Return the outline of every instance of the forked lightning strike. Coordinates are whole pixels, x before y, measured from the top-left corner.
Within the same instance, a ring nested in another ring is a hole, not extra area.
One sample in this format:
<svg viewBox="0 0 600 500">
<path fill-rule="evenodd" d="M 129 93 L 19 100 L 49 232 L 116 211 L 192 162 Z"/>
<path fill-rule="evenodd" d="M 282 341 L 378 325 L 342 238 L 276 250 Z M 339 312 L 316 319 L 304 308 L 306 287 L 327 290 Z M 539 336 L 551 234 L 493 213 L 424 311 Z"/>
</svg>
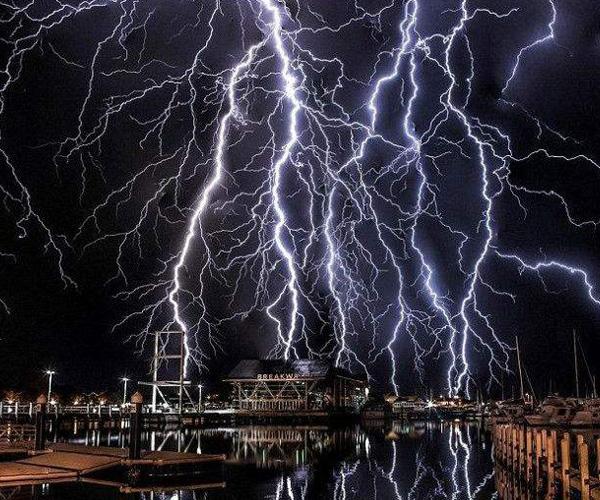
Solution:
<svg viewBox="0 0 600 500">
<path fill-rule="evenodd" d="M 350 2 L 334 16 L 316 3 L 255 0 L 168 3 L 133 0 L 90 0 L 71 5 L 32 1 L 25 4 L 4 3 L 2 47 L 8 51 L 0 83 L 0 155 L 4 206 L 21 238 L 36 230 L 64 285 L 75 286 L 72 275 L 86 274 L 85 260 L 101 251 L 114 255 L 114 273 L 105 282 L 130 309 L 114 329 L 130 328 L 141 348 L 152 330 L 176 327 L 185 333 L 186 368 L 206 369 L 249 324 L 262 326 L 256 334 L 261 348 L 275 358 L 325 357 L 344 367 L 362 370 L 372 379 L 396 393 L 401 391 L 403 359 L 410 348 L 416 374 L 432 383 L 436 366 L 443 366 L 445 391 L 452 396 L 473 391 L 475 372 L 487 365 L 489 387 L 510 365 L 512 334 L 498 327 L 497 313 L 520 298 L 493 271 L 495 265 L 538 278 L 546 292 L 545 274 L 562 275 L 594 305 L 600 305 L 600 296 L 591 265 L 560 261 L 551 248 L 538 260 L 499 237 L 499 220 L 509 217 L 498 206 L 508 197 L 515 212 L 529 217 L 533 201 L 542 198 L 563 214 L 565 227 L 586 234 L 595 230 L 600 218 L 580 218 L 557 186 L 531 187 L 511 180 L 511 169 L 532 159 L 556 162 L 575 168 L 583 163 L 600 174 L 599 162 L 586 154 L 582 144 L 549 126 L 517 100 L 521 72 L 540 47 L 557 43 L 556 23 L 561 14 L 553 0 L 547 2 L 548 18 L 540 21 L 545 30 L 524 37 L 526 44 L 497 58 L 505 64 L 497 106 L 531 126 L 536 147 L 523 152 L 500 119 L 477 116 L 474 104 L 482 41 L 473 35 L 478 22 L 504 30 L 523 10 L 519 1 L 501 8 L 457 0 L 437 10 L 423 1 Z M 39 188 L 30 187 L 31 175 L 19 159 L 22 152 L 6 138 L 6 121 L 25 71 L 39 55 L 63 68 L 77 107 L 63 106 L 71 125 L 59 138 L 54 130 L 26 146 L 46 151 L 60 182 L 76 183 L 82 216 L 75 226 L 64 227 L 41 209 Z M 75 51 L 60 41 L 66 29 L 98 20 L 98 31 L 81 41 L 87 50 Z M 124 137 L 135 150 L 135 160 L 117 167 L 111 153 Z M 457 464 L 468 449 L 459 430 L 451 432 L 449 446 Z M 2 263 L 18 267 L 20 255 L 11 248 L 1 248 Z M 339 492 L 343 496 L 349 470 L 340 472 Z M 0 304 L 8 313 L 11 300 L 2 296 Z M 458 464 L 452 474 L 459 490 Z M 394 484 L 394 470 L 384 475 Z M 355 55 L 357 41 L 365 49 Z"/>
</svg>

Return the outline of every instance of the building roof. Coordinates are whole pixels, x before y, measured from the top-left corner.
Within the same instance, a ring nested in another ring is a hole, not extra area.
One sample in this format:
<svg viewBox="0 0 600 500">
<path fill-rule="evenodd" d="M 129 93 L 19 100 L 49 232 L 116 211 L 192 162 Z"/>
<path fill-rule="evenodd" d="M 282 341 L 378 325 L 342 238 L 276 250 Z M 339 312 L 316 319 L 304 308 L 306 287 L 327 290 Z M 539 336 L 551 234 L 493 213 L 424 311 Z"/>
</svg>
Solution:
<svg viewBox="0 0 600 500">
<path fill-rule="evenodd" d="M 227 377 L 227 380 L 257 379 L 259 374 L 292 374 L 296 375 L 300 378 L 326 378 L 333 371 L 339 375 L 358 380 L 363 378 L 355 376 L 344 370 L 336 369 L 329 361 L 323 360 L 300 359 L 294 360 L 268 360 L 246 359 L 240 361 Z"/>
</svg>

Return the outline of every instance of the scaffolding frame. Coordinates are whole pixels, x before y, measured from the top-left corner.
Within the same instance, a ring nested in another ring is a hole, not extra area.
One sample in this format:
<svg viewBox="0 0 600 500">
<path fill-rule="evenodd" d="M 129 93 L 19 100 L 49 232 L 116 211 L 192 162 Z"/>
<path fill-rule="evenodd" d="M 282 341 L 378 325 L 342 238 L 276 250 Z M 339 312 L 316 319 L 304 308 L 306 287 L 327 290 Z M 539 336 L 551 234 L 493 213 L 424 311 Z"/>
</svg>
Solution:
<svg viewBox="0 0 600 500">
<path fill-rule="evenodd" d="M 181 415 L 183 412 L 184 399 L 193 406 L 197 405 L 190 393 L 191 381 L 185 379 L 185 335 L 183 331 L 179 330 L 163 330 L 154 332 L 155 337 L 153 355 L 151 362 L 151 366 L 152 382 L 139 382 L 140 385 L 148 386 L 152 387 L 152 392 L 151 407 L 152 413 L 156 413 L 159 399 L 171 409 L 171 403 L 169 400 L 169 392 L 173 389 L 177 389 L 177 412 Z M 162 378 L 161 369 L 166 367 L 171 361 L 177 364 L 178 379 Z M 178 349 L 177 353 L 169 352 L 168 347 L 173 335 L 179 335 Z"/>
</svg>

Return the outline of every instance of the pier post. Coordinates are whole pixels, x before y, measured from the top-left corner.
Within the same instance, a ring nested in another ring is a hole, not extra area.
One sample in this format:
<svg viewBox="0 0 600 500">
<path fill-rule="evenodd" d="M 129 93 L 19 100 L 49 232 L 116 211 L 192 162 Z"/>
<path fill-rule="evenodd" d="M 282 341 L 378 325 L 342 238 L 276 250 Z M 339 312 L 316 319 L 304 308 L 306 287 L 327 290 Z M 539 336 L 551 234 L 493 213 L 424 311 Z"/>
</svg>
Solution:
<svg viewBox="0 0 600 500">
<path fill-rule="evenodd" d="M 143 398 L 140 392 L 135 392 L 131 398 L 130 430 L 129 437 L 129 459 L 140 459 L 141 455 L 141 443 L 142 421 L 142 414 Z"/>
<path fill-rule="evenodd" d="M 518 469 L 518 454 L 519 450 L 518 431 L 516 427 L 513 427 L 511 432 L 512 444 L 512 464 L 511 462 L 513 473 L 516 473 Z"/>
<path fill-rule="evenodd" d="M 508 453 L 508 438 L 507 440 L 508 432 L 508 427 L 503 425 L 502 430 L 502 458 L 505 466 L 507 465 Z"/>
<path fill-rule="evenodd" d="M 600 440 L 598 437 L 595 441 L 596 447 L 596 472 L 600 479 Z"/>
<path fill-rule="evenodd" d="M 542 485 L 542 475 L 543 471 L 542 466 L 543 457 L 542 440 L 542 433 L 539 429 L 534 431 L 535 437 L 535 451 L 536 455 L 535 460 L 535 492 L 539 491 Z"/>
<path fill-rule="evenodd" d="M 524 426 L 520 426 L 519 429 L 519 474 L 521 478 L 525 475 L 526 463 L 526 453 L 527 455 L 526 446 L 526 441 L 525 436 L 526 434 Z"/>
<path fill-rule="evenodd" d="M 555 472 L 557 451 L 556 446 L 556 439 L 557 437 L 556 430 L 552 430 L 548 439 L 547 446 L 547 475 L 548 473 L 547 481 L 548 479 L 547 488 L 547 495 L 550 497 L 554 497 Z"/>
<path fill-rule="evenodd" d="M 562 483 L 562 487 L 563 499 L 567 499 L 570 498 L 570 436 L 568 432 L 565 432 L 561 441 L 561 461 Z"/>
<path fill-rule="evenodd" d="M 42 393 L 36 400 L 36 407 L 35 430 L 35 451 L 41 451 L 45 449 L 46 433 L 46 425 L 47 397 Z"/>
<path fill-rule="evenodd" d="M 589 465 L 588 446 L 583 440 L 583 436 L 579 435 L 578 436 L 578 444 L 577 448 L 580 477 L 581 496 L 582 500 L 589 500 L 590 496 Z M 581 436 L 580 440 L 579 438 Z"/>
<path fill-rule="evenodd" d="M 526 432 L 526 452 L 527 456 L 526 458 L 527 462 L 526 469 L 526 480 L 529 485 L 532 480 L 533 468 L 533 442 L 532 429 L 528 428 Z"/>
</svg>

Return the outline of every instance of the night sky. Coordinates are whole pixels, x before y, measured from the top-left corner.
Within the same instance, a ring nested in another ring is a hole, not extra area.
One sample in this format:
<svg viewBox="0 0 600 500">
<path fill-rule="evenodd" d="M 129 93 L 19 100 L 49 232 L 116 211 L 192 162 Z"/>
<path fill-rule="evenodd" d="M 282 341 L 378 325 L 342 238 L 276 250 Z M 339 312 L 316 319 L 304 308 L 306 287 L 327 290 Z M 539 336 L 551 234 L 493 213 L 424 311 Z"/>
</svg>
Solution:
<svg viewBox="0 0 600 500">
<path fill-rule="evenodd" d="M 137 380 L 146 377 L 149 333 L 165 328 L 187 329 L 190 377 L 214 382 L 242 357 L 326 357 L 357 372 L 366 371 L 383 391 L 484 392 L 499 396 L 501 380 L 508 395 L 515 385 L 513 348 L 518 334 L 526 370 L 539 397 L 552 386 L 566 394 L 573 391 L 572 331 L 576 331 L 593 375 L 599 374 L 600 280 L 600 196 L 600 7 L 594 1 L 345 1 L 301 0 L 176 1 L 94 0 L 87 2 L 8 2 L 0 10 L 0 300 L 0 387 L 35 391 L 44 384 L 43 370 L 54 368 L 59 389 L 114 390 L 125 373 Z M 582 390 L 591 386 L 582 360 Z"/>
</svg>

